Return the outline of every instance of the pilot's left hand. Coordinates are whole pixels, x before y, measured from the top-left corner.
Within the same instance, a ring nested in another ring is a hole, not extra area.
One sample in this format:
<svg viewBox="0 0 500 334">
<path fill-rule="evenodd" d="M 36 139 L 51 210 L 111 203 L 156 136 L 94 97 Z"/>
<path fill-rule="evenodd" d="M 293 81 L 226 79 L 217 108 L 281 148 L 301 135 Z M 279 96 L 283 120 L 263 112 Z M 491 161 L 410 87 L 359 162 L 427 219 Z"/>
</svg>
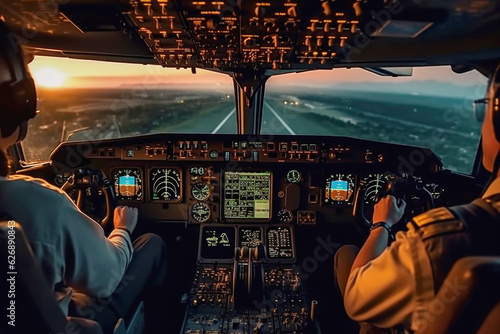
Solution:
<svg viewBox="0 0 500 334">
<path fill-rule="evenodd" d="M 380 222 L 385 222 L 391 227 L 399 221 L 402 217 L 405 211 L 406 205 L 405 201 L 401 199 L 398 201 L 393 195 L 388 195 L 381 199 L 374 207 L 373 220 L 372 220 L 374 224 Z"/>
</svg>

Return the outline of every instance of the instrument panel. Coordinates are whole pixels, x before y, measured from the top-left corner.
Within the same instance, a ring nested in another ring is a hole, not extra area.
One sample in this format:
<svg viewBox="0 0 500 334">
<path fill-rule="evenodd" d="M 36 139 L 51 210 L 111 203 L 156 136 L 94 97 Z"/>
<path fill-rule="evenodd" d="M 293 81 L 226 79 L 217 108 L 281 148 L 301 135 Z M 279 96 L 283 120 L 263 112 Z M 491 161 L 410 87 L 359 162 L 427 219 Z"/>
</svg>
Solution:
<svg viewBox="0 0 500 334">
<path fill-rule="evenodd" d="M 192 259 L 196 261 L 196 271 L 191 289 L 183 298 L 187 305 L 181 333 L 248 333 L 253 328 L 264 328 L 263 333 L 305 333 L 307 328 L 316 333 L 317 322 L 311 320 L 317 303 L 308 299 L 303 265 L 323 242 L 326 231 L 336 242 L 345 236 L 352 237 L 357 208 L 361 202 L 364 217 L 370 217 L 378 194 L 391 179 L 403 176 L 429 191 L 438 206 L 448 199 L 445 188 L 452 187 L 452 183 L 441 183 L 442 164 L 432 151 L 422 148 L 380 143 L 342 137 L 278 136 L 263 140 L 241 135 L 191 135 L 153 135 L 135 138 L 115 139 L 83 145 L 77 142 L 61 144 L 52 154 L 53 165 L 60 166 L 68 161 L 67 155 L 80 154 L 80 166 L 68 166 L 70 170 L 85 168 L 102 171 L 110 177 L 119 204 L 130 204 L 139 209 L 139 219 L 150 226 L 164 222 L 190 224 L 191 241 L 198 241 L 197 248 L 189 241 Z M 416 151 L 425 157 L 416 165 L 407 164 Z M 255 299 L 269 304 L 269 308 L 253 308 Z M 408 201 L 419 202 L 412 194 Z M 320 278 L 313 277 L 310 287 Z M 81 151 L 80 147 L 91 147 L 86 151 Z"/>
<path fill-rule="evenodd" d="M 212 135 L 208 141 L 205 135 L 152 135 L 134 138 L 108 140 L 93 144 L 80 145 L 91 149 L 81 152 L 82 164 L 103 170 L 111 179 L 119 203 L 132 203 L 140 208 L 141 219 L 187 222 L 195 224 L 289 224 L 304 225 L 327 224 L 352 220 L 353 208 L 359 191 L 363 190 L 362 205 L 373 206 L 377 194 L 392 177 L 404 174 L 417 179 L 433 196 L 436 202 L 446 201 L 444 189 L 435 176 L 443 169 L 439 158 L 428 149 L 339 137 L 291 136 L 275 136 L 267 141 L 258 141 L 245 135 Z M 56 163 L 66 161 L 65 154 L 78 152 L 78 142 L 61 144 L 50 157 Z M 409 161 L 416 150 L 427 158 L 414 167 L 403 161 Z"/>
</svg>

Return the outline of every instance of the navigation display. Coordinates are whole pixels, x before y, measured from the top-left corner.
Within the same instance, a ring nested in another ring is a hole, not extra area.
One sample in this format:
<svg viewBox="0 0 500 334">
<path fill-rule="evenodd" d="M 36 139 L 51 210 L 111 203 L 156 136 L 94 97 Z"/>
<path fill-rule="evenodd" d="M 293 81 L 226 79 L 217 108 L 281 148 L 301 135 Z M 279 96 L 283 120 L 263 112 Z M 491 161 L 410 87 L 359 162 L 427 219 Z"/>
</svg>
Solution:
<svg viewBox="0 0 500 334">
<path fill-rule="evenodd" d="M 286 226 L 280 226 L 278 227 L 268 227 L 266 237 L 268 259 L 293 259 L 293 252 L 292 237 L 290 228 Z"/>
<path fill-rule="evenodd" d="M 354 192 L 355 177 L 351 174 L 334 174 L 329 177 L 326 181 L 325 194 L 325 202 L 328 204 L 341 204 L 345 203 L 352 204 Z"/>
<path fill-rule="evenodd" d="M 170 168 L 165 168 L 152 168 L 149 174 L 150 182 L 149 180 L 150 188 L 150 200 L 157 202 L 179 202 L 182 198 L 182 182 L 181 171 L 177 168 L 172 167 Z"/>
<path fill-rule="evenodd" d="M 211 227 L 206 226 L 202 228 L 200 239 L 201 239 L 200 257 L 204 259 L 232 259 L 234 256 L 235 234 L 235 228 L 223 226 Z"/>
<path fill-rule="evenodd" d="M 271 209 L 271 172 L 266 171 L 264 172 L 225 172 L 224 177 L 224 218 L 228 220 L 257 219 L 269 220 Z"/>
<path fill-rule="evenodd" d="M 240 227 L 239 230 L 239 246 L 241 247 L 245 246 L 250 247 L 255 247 L 262 243 L 262 236 L 261 229 L 258 227 Z"/>
</svg>

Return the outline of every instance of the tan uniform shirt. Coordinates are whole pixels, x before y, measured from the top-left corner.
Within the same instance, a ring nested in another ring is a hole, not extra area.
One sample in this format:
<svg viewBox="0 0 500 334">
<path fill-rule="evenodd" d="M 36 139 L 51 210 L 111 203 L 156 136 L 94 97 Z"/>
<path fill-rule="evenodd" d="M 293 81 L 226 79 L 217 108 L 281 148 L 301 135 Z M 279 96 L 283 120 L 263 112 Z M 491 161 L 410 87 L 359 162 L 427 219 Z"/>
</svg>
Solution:
<svg viewBox="0 0 500 334">
<path fill-rule="evenodd" d="M 32 248 L 36 258 L 64 313 L 68 314 L 68 305 L 73 293 L 72 287 L 88 295 L 103 298 L 110 296 L 118 285 L 132 257 L 133 249 L 131 241 L 127 231 L 116 229 L 106 238 L 102 227 L 92 219 L 81 212 L 64 192 L 43 180 L 21 175 L 14 175 L 6 177 L 0 177 L 0 211 L 5 213 L 20 223 Z"/>
<path fill-rule="evenodd" d="M 431 264 L 423 243 L 412 224 L 408 224 L 408 232 L 397 232 L 396 239 L 380 256 L 361 267 L 354 270 L 349 276 L 345 292 L 344 303 L 347 314 L 354 320 L 361 322 L 367 322 L 382 328 L 389 328 L 400 324 L 404 324 L 416 331 L 418 324 L 424 324 L 427 320 L 435 317 L 427 306 L 434 296 L 434 285 Z M 486 191 L 484 199 L 500 193 L 500 178 L 497 178 Z"/>
</svg>

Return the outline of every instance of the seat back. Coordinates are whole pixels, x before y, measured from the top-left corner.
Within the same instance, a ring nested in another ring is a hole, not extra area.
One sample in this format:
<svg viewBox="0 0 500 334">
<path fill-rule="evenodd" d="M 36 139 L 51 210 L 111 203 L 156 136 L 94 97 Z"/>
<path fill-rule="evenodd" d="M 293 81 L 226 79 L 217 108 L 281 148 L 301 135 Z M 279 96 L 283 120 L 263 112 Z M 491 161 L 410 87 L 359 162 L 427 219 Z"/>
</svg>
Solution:
<svg viewBox="0 0 500 334">
<path fill-rule="evenodd" d="M 429 305 L 425 319 L 416 333 L 422 334 L 449 333 L 493 333 L 499 331 L 500 305 L 500 257 L 486 256 L 479 257 L 466 257 L 457 261 L 443 283 L 436 296 Z"/>
<path fill-rule="evenodd" d="M 8 310 L 8 321 L 0 321 L 0 332 L 9 333 L 51 333 L 58 334 L 63 333 L 67 334 L 80 333 L 102 333 L 100 327 L 95 322 L 84 319 L 80 319 L 74 322 L 68 320 L 54 298 L 53 293 L 33 255 L 31 248 L 20 225 L 16 222 L 11 221 L 0 221 L 0 258 L 2 262 L 0 266 L 1 270 L 0 275 L 1 309 Z"/>
</svg>

